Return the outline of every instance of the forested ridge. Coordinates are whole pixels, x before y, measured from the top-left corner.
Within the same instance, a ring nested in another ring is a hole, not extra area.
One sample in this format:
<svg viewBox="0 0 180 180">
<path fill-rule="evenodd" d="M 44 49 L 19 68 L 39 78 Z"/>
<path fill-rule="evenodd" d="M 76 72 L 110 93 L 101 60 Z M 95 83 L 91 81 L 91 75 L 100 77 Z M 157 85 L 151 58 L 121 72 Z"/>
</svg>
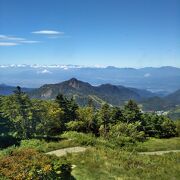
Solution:
<svg viewBox="0 0 180 180">
<path fill-rule="evenodd" d="M 26 88 L 21 89 L 28 94 L 30 98 L 34 98 L 48 100 L 56 99 L 57 94 L 62 94 L 69 98 L 73 97 L 74 100 L 81 106 L 86 106 L 90 98 L 92 100 L 95 107 L 100 108 L 102 104 L 106 102 L 114 106 L 123 106 L 127 101 L 131 99 L 136 101 L 141 107 L 145 111 L 169 111 L 180 106 L 180 91 L 178 90 L 174 92 L 167 95 L 164 95 L 159 92 L 154 93 L 145 89 L 139 89 L 110 84 L 103 84 L 96 86 L 94 86 L 86 82 L 81 81 L 75 78 L 68 79 L 69 80 L 54 84 L 46 84 L 38 88 L 34 89 Z M 4 85 L 0 85 L 0 95 L 11 95 L 16 88 L 17 87 L 13 87 Z"/>
</svg>

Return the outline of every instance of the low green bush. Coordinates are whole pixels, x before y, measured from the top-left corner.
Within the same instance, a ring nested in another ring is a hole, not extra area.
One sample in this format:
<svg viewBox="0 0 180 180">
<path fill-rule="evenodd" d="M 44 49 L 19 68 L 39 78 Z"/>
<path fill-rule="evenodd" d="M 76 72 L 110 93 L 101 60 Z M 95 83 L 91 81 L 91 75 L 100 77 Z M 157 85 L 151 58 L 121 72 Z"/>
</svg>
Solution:
<svg viewBox="0 0 180 180">
<path fill-rule="evenodd" d="M 0 151 L 0 158 L 10 154 L 16 149 L 18 148 L 15 146 L 11 146 L 9 147 L 4 149 Z"/>
<path fill-rule="evenodd" d="M 80 132 L 81 131 L 82 133 L 83 129 L 85 132 L 86 126 L 85 122 L 81 121 L 71 121 L 67 123 L 66 122 L 66 126 L 69 131 L 76 131 Z"/>
<path fill-rule="evenodd" d="M 79 145 L 86 146 L 97 146 L 95 147 L 101 146 L 113 148 L 115 147 L 115 143 L 114 145 L 113 142 L 109 141 L 109 140 L 102 137 L 96 137 L 95 135 L 91 134 L 87 134 L 74 131 L 69 131 L 62 134 L 63 139 L 64 138 L 67 138 L 73 141 Z"/>
<path fill-rule="evenodd" d="M 78 133 L 80 132 L 72 131 L 67 131 L 69 132 L 65 132 L 62 136 L 64 138 L 72 139 L 73 140 L 77 142 L 78 144 L 88 146 L 94 146 L 96 143 L 97 139 L 94 135 L 90 134 Z"/>
<path fill-rule="evenodd" d="M 55 142 L 47 142 L 44 140 L 35 139 L 32 139 L 28 140 L 22 140 L 20 144 L 20 148 L 31 148 L 35 149 L 40 152 L 47 152 L 55 150 L 69 147 L 73 147 L 78 145 L 79 144 L 75 142 L 70 140 L 62 140 Z"/>
<path fill-rule="evenodd" d="M 46 151 L 44 150 L 46 145 L 46 142 L 43 140 L 33 139 L 29 139 L 31 140 L 22 140 L 20 144 L 20 147 L 23 148 L 30 148 L 35 149 L 41 152 L 42 152 Z"/>
<path fill-rule="evenodd" d="M 180 136 L 180 120 L 176 120 L 175 122 L 176 128 L 176 133 L 179 138 Z"/>
<path fill-rule="evenodd" d="M 118 146 L 123 147 L 121 146 L 126 146 L 130 144 L 134 144 L 138 142 L 139 141 L 144 141 L 145 139 L 145 133 L 142 131 L 138 131 L 138 126 L 139 128 L 140 124 L 139 122 L 133 123 L 124 123 L 120 122 L 110 127 L 109 136 L 109 140 Z"/>
</svg>

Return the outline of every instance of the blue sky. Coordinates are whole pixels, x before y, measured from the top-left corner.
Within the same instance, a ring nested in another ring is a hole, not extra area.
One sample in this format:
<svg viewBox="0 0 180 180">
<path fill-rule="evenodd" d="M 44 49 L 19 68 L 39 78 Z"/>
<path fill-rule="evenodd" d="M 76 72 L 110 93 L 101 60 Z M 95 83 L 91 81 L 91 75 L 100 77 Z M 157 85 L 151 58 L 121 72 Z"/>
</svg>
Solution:
<svg viewBox="0 0 180 180">
<path fill-rule="evenodd" d="M 170 65 L 180 67 L 180 0 L 0 0 L 0 64 L 57 64 L 97 65 L 107 66 L 108 65 L 123 67 L 165 66 Z"/>
</svg>

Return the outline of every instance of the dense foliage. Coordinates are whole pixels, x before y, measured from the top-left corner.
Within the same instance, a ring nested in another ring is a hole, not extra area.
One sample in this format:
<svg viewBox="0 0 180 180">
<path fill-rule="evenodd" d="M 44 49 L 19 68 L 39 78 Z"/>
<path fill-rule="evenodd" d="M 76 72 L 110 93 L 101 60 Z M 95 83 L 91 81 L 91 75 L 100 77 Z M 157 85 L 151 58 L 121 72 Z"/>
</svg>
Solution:
<svg viewBox="0 0 180 180">
<path fill-rule="evenodd" d="M 19 86 L 12 96 L 0 97 L 0 135 L 12 135 L 15 137 L 22 139 L 27 139 L 38 136 L 49 136 L 58 135 L 64 131 L 75 131 L 94 134 L 96 136 L 101 136 L 107 139 L 112 139 L 112 137 L 118 139 L 121 137 L 128 137 L 131 141 L 135 140 L 142 140 L 146 137 L 162 137 L 160 138 L 176 136 L 176 127 L 173 121 L 166 117 L 153 114 L 143 114 L 135 102 L 131 100 L 123 107 L 112 107 L 105 103 L 100 109 L 95 109 L 91 100 L 87 107 L 79 107 L 72 98 L 68 99 L 60 94 L 57 97 L 54 101 L 31 99 L 23 92 Z"/>
</svg>

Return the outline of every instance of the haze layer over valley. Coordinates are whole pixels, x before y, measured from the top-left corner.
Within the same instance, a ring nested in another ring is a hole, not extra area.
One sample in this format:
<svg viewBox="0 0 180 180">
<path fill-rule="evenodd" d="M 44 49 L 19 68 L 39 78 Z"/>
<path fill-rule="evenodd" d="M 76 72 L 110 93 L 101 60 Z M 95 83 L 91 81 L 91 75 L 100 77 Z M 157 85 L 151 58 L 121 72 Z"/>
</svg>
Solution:
<svg viewBox="0 0 180 180">
<path fill-rule="evenodd" d="M 0 83 L 3 84 L 15 86 L 19 85 L 19 86 L 31 88 L 36 88 L 46 84 L 58 83 L 69 79 L 74 78 L 91 83 L 93 85 L 98 85 L 108 83 L 115 85 L 122 85 L 127 87 L 131 87 L 141 89 L 145 89 L 154 92 L 159 92 L 165 95 L 180 89 L 180 68 L 171 67 L 169 66 L 156 68 L 154 67 L 148 67 L 136 69 L 137 68 L 120 68 L 111 66 L 105 67 L 100 67 L 72 65 L 27 65 L 23 64 L 17 65 L 13 64 L 11 65 L 0 65 Z"/>
</svg>

